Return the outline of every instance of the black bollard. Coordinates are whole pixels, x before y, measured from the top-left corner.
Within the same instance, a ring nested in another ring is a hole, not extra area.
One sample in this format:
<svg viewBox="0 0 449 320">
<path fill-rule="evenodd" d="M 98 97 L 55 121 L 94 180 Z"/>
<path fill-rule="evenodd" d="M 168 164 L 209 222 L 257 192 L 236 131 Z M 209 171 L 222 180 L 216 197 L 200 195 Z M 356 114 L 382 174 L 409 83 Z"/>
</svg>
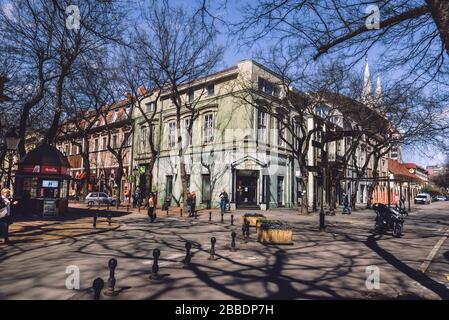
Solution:
<svg viewBox="0 0 449 320">
<path fill-rule="evenodd" d="M 108 213 L 107 219 L 109 227 L 110 225 L 111 227 L 112 221 L 112 217 L 110 213 Z"/>
<path fill-rule="evenodd" d="M 221 213 L 221 223 L 224 223 L 224 213 Z"/>
<path fill-rule="evenodd" d="M 158 261 L 160 254 L 160 250 L 158 249 L 154 249 L 153 252 L 153 256 L 154 260 L 150 277 L 148 277 L 152 280 L 158 280 L 160 279 L 160 275 L 158 273 L 159 270 Z"/>
<path fill-rule="evenodd" d="M 198 218 L 198 214 L 197 210 L 195 210 L 194 217 L 196 220 Z"/>
<path fill-rule="evenodd" d="M 231 216 L 231 225 L 234 225 L 234 217 L 232 213 Z"/>
<path fill-rule="evenodd" d="M 243 238 L 245 238 L 246 230 L 246 224 L 247 220 L 245 217 L 243 222 L 242 229 L 242 234 Z"/>
<path fill-rule="evenodd" d="M 181 207 L 180 212 L 180 217 L 184 216 L 183 215 L 183 210 Z"/>
<path fill-rule="evenodd" d="M 115 276 L 115 270 L 117 266 L 117 260 L 113 258 L 111 259 L 110 259 L 108 263 L 109 272 L 109 277 L 107 283 L 108 288 L 104 291 L 104 295 L 109 296 L 115 296 L 118 294 L 115 290 L 116 279 Z"/>
<path fill-rule="evenodd" d="M 166 216 L 169 216 L 169 209 L 167 208 L 166 212 Z"/>
<path fill-rule="evenodd" d="M 209 221 L 211 221 L 211 217 L 212 213 L 210 211 L 209 213 Z"/>
<path fill-rule="evenodd" d="M 215 260 L 215 248 L 216 238 L 214 237 L 211 238 L 211 243 L 210 256 L 208 260 Z"/>
<path fill-rule="evenodd" d="M 184 268 L 188 268 L 190 266 L 191 258 L 191 244 L 188 240 L 185 245 L 186 253 L 185 259 L 183 260 Z"/>
<path fill-rule="evenodd" d="M 104 287 L 104 282 L 102 278 L 96 278 L 93 282 L 92 289 L 93 287 L 94 293 L 94 300 L 99 300 L 101 292 Z"/>
<path fill-rule="evenodd" d="M 231 234 L 232 239 L 231 244 L 231 250 L 232 252 L 236 251 L 235 246 L 236 246 L 235 242 L 236 234 L 233 230 Z"/>
<path fill-rule="evenodd" d="M 93 228 L 96 228 L 98 215 L 97 212 L 94 212 L 93 219 Z"/>
<path fill-rule="evenodd" d="M 247 219 L 246 221 L 245 230 L 245 241 L 246 243 L 249 239 L 250 233 L 250 223 Z"/>
</svg>

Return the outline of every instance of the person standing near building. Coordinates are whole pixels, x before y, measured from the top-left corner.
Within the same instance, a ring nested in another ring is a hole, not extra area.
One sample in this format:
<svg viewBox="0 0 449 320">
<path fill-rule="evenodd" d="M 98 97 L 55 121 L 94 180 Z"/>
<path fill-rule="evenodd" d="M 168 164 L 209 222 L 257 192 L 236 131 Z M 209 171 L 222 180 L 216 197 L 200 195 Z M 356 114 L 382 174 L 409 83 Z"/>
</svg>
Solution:
<svg viewBox="0 0 449 320">
<path fill-rule="evenodd" d="M 226 210 L 227 205 L 229 201 L 229 199 L 228 195 L 225 190 L 224 188 L 220 195 L 219 194 L 220 200 L 220 205 L 221 213 L 224 214 Z"/>
<path fill-rule="evenodd" d="M 8 189 L 3 189 L 1 193 L 0 208 L 0 229 L 1 235 L 4 240 L 4 244 L 9 242 L 9 226 L 12 222 L 11 208 L 11 204 L 16 204 L 17 202 L 12 203 L 10 196 L 10 190 Z"/>
</svg>

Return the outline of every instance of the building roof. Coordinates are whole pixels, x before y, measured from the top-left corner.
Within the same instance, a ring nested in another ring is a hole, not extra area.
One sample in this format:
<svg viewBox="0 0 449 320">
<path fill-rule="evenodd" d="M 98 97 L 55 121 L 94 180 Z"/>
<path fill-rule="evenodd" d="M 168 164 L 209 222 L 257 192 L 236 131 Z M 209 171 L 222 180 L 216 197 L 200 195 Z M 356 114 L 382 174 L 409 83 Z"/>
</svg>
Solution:
<svg viewBox="0 0 449 320">
<path fill-rule="evenodd" d="M 388 166 L 389 170 L 395 177 L 395 179 L 404 180 L 411 180 L 418 183 L 424 183 L 424 181 L 420 178 L 414 174 L 409 171 L 405 164 L 400 163 L 396 160 L 389 158 L 388 161 Z"/>
<path fill-rule="evenodd" d="M 20 165 L 45 165 L 70 168 L 69 163 L 67 159 L 59 150 L 52 146 L 47 144 L 43 144 L 31 151 L 23 157 L 20 161 Z"/>
</svg>

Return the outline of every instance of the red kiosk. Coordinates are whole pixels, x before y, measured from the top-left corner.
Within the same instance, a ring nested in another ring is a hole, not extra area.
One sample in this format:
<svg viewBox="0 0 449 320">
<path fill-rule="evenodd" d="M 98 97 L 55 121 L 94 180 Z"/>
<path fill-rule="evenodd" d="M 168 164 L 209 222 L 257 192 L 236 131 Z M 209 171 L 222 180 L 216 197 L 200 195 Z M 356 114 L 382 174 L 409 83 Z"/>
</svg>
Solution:
<svg viewBox="0 0 449 320">
<path fill-rule="evenodd" d="M 66 173 L 70 166 L 65 156 L 58 150 L 54 147 L 47 144 L 39 146 L 30 152 L 20 160 L 18 170 L 15 175 L 14 196 L 22 204 L 22 210 L 25 215 L 30 215 L 53 216 L 64 215 L 68 209 L 68 188 L 71 177 Z"/>
</svg>

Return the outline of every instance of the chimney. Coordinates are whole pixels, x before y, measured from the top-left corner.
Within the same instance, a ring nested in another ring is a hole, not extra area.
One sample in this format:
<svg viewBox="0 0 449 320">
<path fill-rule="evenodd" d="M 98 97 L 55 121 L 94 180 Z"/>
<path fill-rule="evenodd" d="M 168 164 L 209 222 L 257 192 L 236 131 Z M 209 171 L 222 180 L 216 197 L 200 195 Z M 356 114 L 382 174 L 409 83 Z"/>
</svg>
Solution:
<svg viewBox="0 0 449 320">
<path fill-rule="evenodd" d="M 146 89 L 144 85 L 141 86 L 137 89 L 138 93 L 138 95 L 144 95 L 146 93 Z"/>
</svg>

